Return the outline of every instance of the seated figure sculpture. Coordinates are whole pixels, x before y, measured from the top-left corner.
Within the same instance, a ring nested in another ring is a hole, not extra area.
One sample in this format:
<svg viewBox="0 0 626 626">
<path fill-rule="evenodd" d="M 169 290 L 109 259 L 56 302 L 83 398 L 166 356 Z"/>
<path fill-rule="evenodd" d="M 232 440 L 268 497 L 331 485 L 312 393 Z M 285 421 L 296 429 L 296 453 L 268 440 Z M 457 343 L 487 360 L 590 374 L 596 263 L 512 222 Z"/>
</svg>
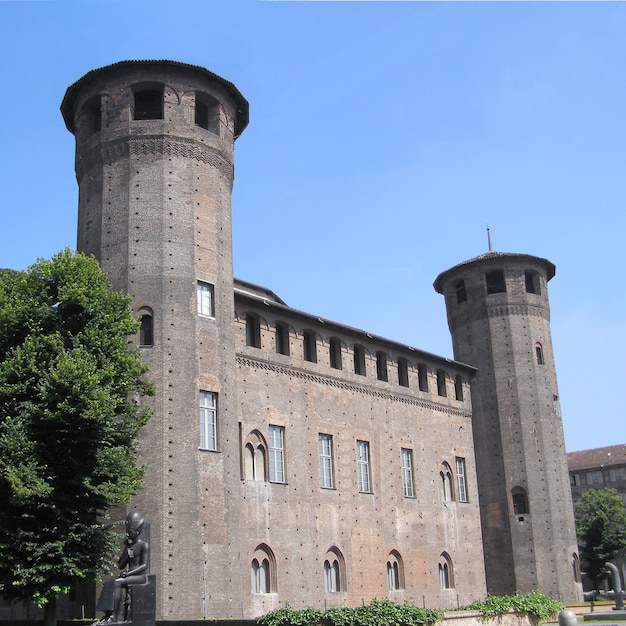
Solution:
<svg viewBox="0 0 626 626">
<path fill-rule="evenodd" d="M 130 588 L 134 585 L 142 585 L 146 583 L 149 571 L 149 544 L 140 537 L 145 520 L 139 512 L 135 511 L 128 514 L 125 520 L 126 537 L 124 541 L 124 547 L 118 561 L 118 567 L 121 571 L 118 577 L 106 583 L 103 589 L 103 595 L 112 593 L 112 612 L 100 624 L 109 624 L 130 621 L 132 613 Z"/>
</svg>

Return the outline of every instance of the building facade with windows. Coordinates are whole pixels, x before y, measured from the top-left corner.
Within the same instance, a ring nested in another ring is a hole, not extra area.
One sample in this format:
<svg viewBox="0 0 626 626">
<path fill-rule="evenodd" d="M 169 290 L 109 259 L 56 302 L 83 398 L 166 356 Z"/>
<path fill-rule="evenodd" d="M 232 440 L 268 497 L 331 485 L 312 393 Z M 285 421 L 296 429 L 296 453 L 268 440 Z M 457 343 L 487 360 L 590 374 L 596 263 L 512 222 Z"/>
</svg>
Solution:
<svg viewBox="0 0 626 626">
<path fill-rule="evenodd" d="M 79 189 L 78 249 L 95 255 L 115 287 L 129 293 L 142 325 L 137 340 L 156 388 L 154 416 L 142 434 L 141 459 L 148 467 L 144 488 L 131 502 L 151 523 L 152 571 L 157 574 L 158 619 L 251 618 L 289 602 L 293 607 L 352 605 L 384 596 L 434 607 L 456 606 L 486 595 L 479 502 L 480 472 L 499 472 L 484 464 L 488 446 L 475 427 L 488 413 L 477 378 L 474 354 L 460 349 L 455 361 L 293 309 L 270 290 L 233 278 L 230 196 L 233 184 L 234 142 L 248 123 L 248 104 L 234 85 L 203 68 L 169 61 L 128 61 L 91 71 L 67 89 L 61 108 L 67 127 L 76 136 L 76 172 Z M 550 464 L 549 485 L 540 495 L 519 471 L 498 504 L 495 519 L 525 517 L 519 533 L 529 555 L 549 521 L 540 508 L 561 515 L 563 495 L 554 474 L 561 470 L 568 486 L 563 449 Z M 547 539 L 560 546 L 553 559 L 570 561 L 569 513 Z M 574 599 L 578 590 L 557 564 L 544 591 L 558 590 L 561 599 Z M 471 303 L 485 277 L 476 275 L 461 289 L 440 276 L 437 283 L 449 298 L 450 284 Z M 536 450 L 547 436 L 557 441 L 548 453 L 557 453 L 563 432 L 551 413 L 549 431 L 533 430 Z M 507 277 L 487 276 L 487 289 L 516 288 Z M 547 302 L 543 262 L 527 256 L 540 276 L 544 309 Z M 501 567 L 520 571 L 526 564 L 506 555 Z M 473 342 L 486 341 L 496 329 L 476 330 Z M 483 521 L 492 525 L 493 503 L 483 507 Z M 540 453 L 515 462 L 540 465 Z M 549 345 L 546 336 L 527 350 Z M 509 269 L 511 258 L 502 258 L 499 267 Z M 493 448 L 502 465 L 500 443 Z M 499 411 L 513 410 L 511 402 Z"/>
</svg>

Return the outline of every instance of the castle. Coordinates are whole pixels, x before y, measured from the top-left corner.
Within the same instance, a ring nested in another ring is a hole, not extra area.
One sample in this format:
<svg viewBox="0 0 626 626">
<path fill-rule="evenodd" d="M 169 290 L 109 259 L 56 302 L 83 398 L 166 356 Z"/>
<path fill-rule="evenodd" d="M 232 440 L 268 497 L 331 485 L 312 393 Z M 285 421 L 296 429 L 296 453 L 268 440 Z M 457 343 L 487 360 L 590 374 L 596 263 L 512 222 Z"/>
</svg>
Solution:
<svg viewBox="0 0 626 626">
<path fill-rule="evenodd" d="M 67 89 L 61 108 L 67 127 L 76 137 L 76 173 L 79 189 L 78 249 L 96 256 L 115 287 L 130 294 L 142 327 L 136 339 L 155 385 L 154 416 L 141 437 L 141 461 L 149 466 L 144 487 L 131 504 L 151 522 L 152 572 L 157 574 L 158 619 L 251 618 L 289 602 L 294 608 L 351 605 L 382 597 L 433 607 L 459 606 L 490 593 L 526 592 L 535 588 L 567 602 L 579 599 L 578 557 L 550 335 L 547 284 L 555 272 L 550 261 L 528 255 L 490 252 L 445 271 L 435 281 L 435 289 L 445 296 L 456 361 L 293 309 L 271 291 L 232 277 L 231 195 L 234 172 L 234 142 L 248 124 L 248 103 L 233 84 L 201 67 L 168 61 L 126 61 L 91 71 Z"/>
</svg>

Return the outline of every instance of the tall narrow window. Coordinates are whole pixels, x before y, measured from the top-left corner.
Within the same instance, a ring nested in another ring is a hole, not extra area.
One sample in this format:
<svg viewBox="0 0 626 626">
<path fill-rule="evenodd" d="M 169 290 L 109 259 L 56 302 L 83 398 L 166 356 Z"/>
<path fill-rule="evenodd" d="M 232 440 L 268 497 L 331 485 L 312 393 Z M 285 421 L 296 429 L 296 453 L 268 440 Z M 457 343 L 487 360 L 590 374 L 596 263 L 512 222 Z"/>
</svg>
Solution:
<svg viewBox="0 0 626 626">
<path fill-rule="evenodd" d="M 154 88 L 138 90 L 134 91 L 134 99 L 133 120 L 150 120 L 163 119 L 163 87 L 159 88 Z"/>
<path fill-rule="evenodd" d="M 320 487 L 327 489 L 333 489 L 334 485 L 333 480 L 333 455 L 332 436 L 327 434 L 320 433 L 318 436 L 319 459 L 320 473 Z"/>
<path fill-rule="evenodd" d="M 545 363 L 543 352 L 543 350 L 541 344 L 536 344 L 535 349 L 536 361 L 538 365 L 544 365 Z"/>
<path fill-rule="evenodd" d="M 384 352 L 380 351 L 376 353 L 377 376 L 378 380 L 384 381 L 388 381 L 387 355 Z"/>
<path fill-rule="evenodd" d="M 304 360 L 315 363 L 317 362 L 317 353 L 316 336 L 315 332 L 306 329 L 303 333 L 303 350 Z"/>
<path fill-rule="evenodd" d="M 437 379 L 437 389 L 438 395 L 442 397 L 447 397 L 446 377 L 447 378 L 445 371 L 439 368 L 436 373 Z"/>
<path fill-rule="evenodd" d="M 269 430 L 269 462 L 270 482 L 285 483 L 284 447 L 284 427 L 270 425 Z"/>
<path fill-rule="evenodd" d="M 277 321 L 275 325 L 275 330 L 276 352 L 287 356 L 290 354 L 289 345 L 289 326 L 283 322 Z"/>
<path fill-rule="evenodd" d="M 463 388 L 463 379 L 461 375 L 456 375 L 455 380 L 455 397 L 457 401 L 463 401 L 464 397 Z"/>
<path fill-rule="evenodd" d="M 456 468 L 457 486 L 458 502 L 468 502 L 467 488 L 466 475 L 466 467 L 465 458 L 461 457 L 456 457 Z"/>
<path fill-rule="evenodd" d="M 418 384 L 419 390 L 424 392 L 428 392 L 429 387 L 428 386 L 428 369 L 426 365 L 421 362 L 418 366 Z"/>
<path fill-rule="evenodd" d="M 578 554 L 573 553 L 572 558 L 573 576 L 575 582 L 580 583 L 581 581 L 581 573 L 580 560 Z"/>
<path fill-rule="evenodd" d="M 254 313 L 246 313 L 246 345 L 256 348 L 261 348 L 260 319 L 258 315 Z"/>
<path fill-rule="evenodd" d="M 355 374 L 365 376 L 366 374 L 365 354 L 365 350 L 363 346 L 358 345 L 354 345 L 353 349 L 354 361 L 354 370 Z"/>
<path fill-rule="evenodd" d="M 139 310 L 140 322 L 140 346 L 145 347 L 154 345 L 153 318 L 153 311 L 148 307 L 143 307 Z"/>
<path fill-rule="evenodd" d="M 199 449 L 217 451 L 217 394 L 212 392 L 200 391 L 199 396 L 200 447 Z"/>
<path fill-rule="evenodd" d="M 243 450 L 244 458 L 244 475 L 246 480 L 261 481 L 266 481 L 266 449 L 264 443 L 258 431 L 252 431 L 247 438 L 246 444 Z"/>
<path fill-rule="evenodd" d="M 329 348 L 330 366 L 335 369 L 342 370 L 342 351 L 341 340 L 337 338 L 330 338 L 329 343 Z"/>
<path fill-rule="evenodd" d="M 503 293 L 506 292 L 506 285 L 504 277 L 504 273 L 501 271 L 492 271 L 485 274 L 486 282 L 487 294 Z"/>
<path fill-rule="evenodd" d="M 198 281 L 197 286 L 197 312 L 201 315 L 210 317 L 214 317 L 214 289 L 213 285 L 202 281 Z"/>
<path fill-rule="evenodd" d="M 412 453 L 411 449 L 401 448 L 401 455 L 402 479 L 403 485 L 403 495 L 410 498 L 414 497 L 413 464 Z"/>
<path fill-rule="evenodd" d="M 456 283 L 455 287 L 457 303 L 458 304 L 465 302 L 467 300 L 467 296 L 465 284 L 464 280 L 461 280 Z"/>
<path fill-rule="evenodd" d="M 404 576 L 402 559 L 400 555 L 396 550 L 392 550 L 388 556 L 387 561 L 387 573 L 388 589 L 392 591 L 402 589 L 404 586 Z"/>
<path fill-rule="evenodd" d="M 357 458 L 357 466 L 358 488 L 359 492 L 364 493 L 371 493 L 371 477 L 370 470 L 369 447 L 369 442 L 357 440 L 356 444 Z"/>
<path fill-rule="evenodd" d="M 102 125 L 101 96 L 93 96 L 85 105 L 81 112 L 82 116 L 79 122 L 82 128 L 83 128 L 89 136 L 101 131 Z"/>
<path fill-rule="evenodd" d="M 397 362 L 398 372 L 398 385 L 405 387 L 409 387 L 408 361 L 404 357 L 399 357 Z"/>
</svg>

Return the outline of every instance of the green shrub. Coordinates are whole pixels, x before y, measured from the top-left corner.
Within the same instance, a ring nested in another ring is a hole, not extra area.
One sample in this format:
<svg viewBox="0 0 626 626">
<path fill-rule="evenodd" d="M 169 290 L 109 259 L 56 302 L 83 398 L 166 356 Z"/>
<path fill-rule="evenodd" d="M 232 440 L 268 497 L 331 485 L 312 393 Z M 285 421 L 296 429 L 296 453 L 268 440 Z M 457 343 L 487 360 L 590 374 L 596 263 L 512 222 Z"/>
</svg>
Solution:
<svg viewBox="0 0 626 626">
<path fill-rule="evenodd" d="M 524 595 L 489 596 L 484 600 L 476 601 L 464 608 L 479 611 L 485 617 L 490 617 L 507 613 L 511 610 L 536 616 L 540 622 L 544 621 L 556 614 L 563 606 L 560 602 L 545 595 L 539 591 L 534 590 Z"/>
</svg>

